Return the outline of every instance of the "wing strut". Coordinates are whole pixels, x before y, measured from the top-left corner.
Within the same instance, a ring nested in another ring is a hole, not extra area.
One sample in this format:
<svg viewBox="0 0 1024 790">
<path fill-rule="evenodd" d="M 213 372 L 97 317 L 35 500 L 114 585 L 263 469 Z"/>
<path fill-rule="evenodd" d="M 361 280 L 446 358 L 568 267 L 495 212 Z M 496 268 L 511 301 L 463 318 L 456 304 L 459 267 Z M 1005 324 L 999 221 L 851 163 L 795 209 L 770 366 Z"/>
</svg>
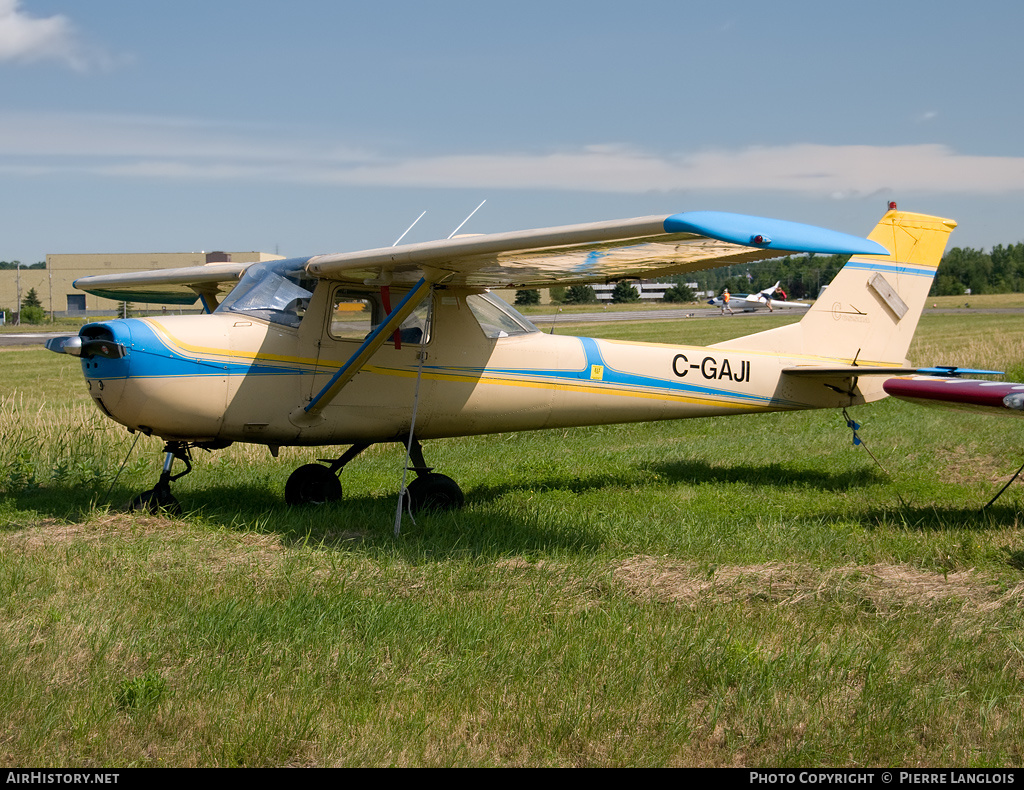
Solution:
<svg viewBox="0 0 1024 790">
<path fill-rule="evenodd" d="M 211 288 L 207 287 L 205 288 L 193 287 L 193 289 L 198 295 L 204 309 L 204 313 L 211 314 L 219 307 L 218 290 L 216 284 Z"/>
<path fill-rule="evenodd" d="M 293 411 L 289 416 L 292 423 L 302 428 L 316 421 L 322 411 L 351 379 L 356 375 L 373 355 L 399 327 L 404 320 L 416 309 L 427 294 L 431 286 L 425 278 L 421 278 L 388 315 L 386 319 L 368 335 L 360 347 L 336 373 L 324 387 L 308 404 Z"/>
</svg>

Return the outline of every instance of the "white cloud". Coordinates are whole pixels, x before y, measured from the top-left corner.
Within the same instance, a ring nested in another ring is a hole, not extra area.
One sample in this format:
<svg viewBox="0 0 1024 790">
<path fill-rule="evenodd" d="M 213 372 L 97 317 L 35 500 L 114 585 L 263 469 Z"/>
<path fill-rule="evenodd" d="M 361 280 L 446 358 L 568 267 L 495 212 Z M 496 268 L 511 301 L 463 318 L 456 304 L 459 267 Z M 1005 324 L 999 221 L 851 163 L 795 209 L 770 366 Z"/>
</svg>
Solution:
<svg viewBox="0 0 1024 790">
<path fill-rule="evenodd" d="M 96 160 L 116 160 L 121 166 L 140 161 L 166 161 L 203 167 L 214 161 L 230 165 L 260 167 L 269 163 L 284 164 L 312 159 L 334 163 L 366 160 L 367 152 L 334 143 L 318 146 L 298 137 L 290 130 L 267 124 L 206 121 L 180 117 L 119 114 L 40 112 L 0 112 L 0 157 L 32 161 L 37 164 L 51 162 L 58 168 L 69 162 L 81 166 Z"/>
<path fill-rule="evenodd" d="M 985 157 L 960 154 L 940 145 L 876 146 L 839 146 L 795 144 L 784 146 L 714 150 L 668 156 L 612 147 L 542 154 L 454 155 L 414 159 L 386 164 L 371 163 L 323 170 L 314 180 L 350 184 L 441 187 L 537 188 L 629 193 L 656 191 L 765 191 L 834 196 L 865 195 L 888 189 L 942 193 L 1001 193 L 1024 190 L 1024 157 Z"/>
<path fill-rule="evenodd" d="M 20 0 L 0 0 L 0 62 L 9 61 L 31 62 L 48 60 L 61 62 L 77 70 L 86 70 L 92 66 L 109 64 L 109 58 L 97 50 L 91 50 L 82 42 L 70 20 L 65 15 L 55 15 L 44 18 L 34 17 L 22 10 Z"/>
<path fill-rule="evenodd" d="M 0 170 L 14 174 L 73 173 L 122 178 L 443 188 L 572 190 L 612 193 L 700 191 L 770 192 L 821 197 L 863 196 L 886 190 L 929 193 L 999 194 L 1024 191 L 1024 156 L 973 156 L 936 144 L 893 146 L 799 144 L 704 150 L 666 155 L 619 144 L 586 145 L 562 151 L 435 155 L 399 158 L 377 151 L 342 145 L 328 134 L 271 125 L 228 124 L 163 117 L 0 113 Z"/>
</svg>

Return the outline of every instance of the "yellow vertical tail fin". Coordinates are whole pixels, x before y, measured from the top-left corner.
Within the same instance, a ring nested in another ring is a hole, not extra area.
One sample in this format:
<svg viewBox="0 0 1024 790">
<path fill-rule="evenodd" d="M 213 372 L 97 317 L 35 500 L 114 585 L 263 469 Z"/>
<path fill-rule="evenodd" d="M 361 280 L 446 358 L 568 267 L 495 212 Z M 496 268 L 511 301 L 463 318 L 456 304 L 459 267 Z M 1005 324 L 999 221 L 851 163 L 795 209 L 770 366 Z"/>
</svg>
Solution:
<svg viewBox="0 0 1024 790">
<path fill-rule="evenodd" d="M 868 237 L 891 251 L 889 256 L 853 256 L 798 323 L 720 343 L 715 347 L 760 351 L 805 358 L 812 361 L 882 365 L 903 365 L 949 235 L 957 224 L 952 220 L 893 209 L 889 210 Z"/>
</svg>

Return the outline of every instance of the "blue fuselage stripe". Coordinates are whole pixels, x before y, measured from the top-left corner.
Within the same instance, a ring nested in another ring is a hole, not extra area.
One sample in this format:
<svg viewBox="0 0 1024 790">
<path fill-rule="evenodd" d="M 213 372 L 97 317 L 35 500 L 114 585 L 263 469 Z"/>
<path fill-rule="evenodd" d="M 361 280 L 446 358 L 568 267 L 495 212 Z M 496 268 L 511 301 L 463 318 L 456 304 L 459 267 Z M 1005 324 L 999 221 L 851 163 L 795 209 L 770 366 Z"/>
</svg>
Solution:
<svg viewBox="0 0 1024 790">
<path fill-rule="evenodd" d="M 576 388 L 583 384 L 608 394 L 627 394 L 631 392 L 678 397 L 710 398 L 740 404 L 783 407 L 798 405 L 787 401 L 726 388 L 694 384 L 678 378 L 665 378 L 619 370 L 608 364 L 597 338 L 578 337 L 586 362 L 579 370 L 424 365 L 425 374 L 441 377 L 468 377 L 491 380 L 495 383 L 533 383 L 557 387 L 564 386 Z M 326 372 L 311 364 L 270 362 L 257 359 L 240 361 L 225 348 L 223 355 L 188 355 L 170 345 L 142 321 L 133 320 L 123 323 L 130 324 L 131 339 L 128 356 L 118 360 L 95 359 L 89 368 L 87 359 L 82 361 L 86 379 L 212 377 L 279 376 L 303 376 Z M 599 377 L 591 376 L 596 365 L 602 369 Z"/>
</svg>

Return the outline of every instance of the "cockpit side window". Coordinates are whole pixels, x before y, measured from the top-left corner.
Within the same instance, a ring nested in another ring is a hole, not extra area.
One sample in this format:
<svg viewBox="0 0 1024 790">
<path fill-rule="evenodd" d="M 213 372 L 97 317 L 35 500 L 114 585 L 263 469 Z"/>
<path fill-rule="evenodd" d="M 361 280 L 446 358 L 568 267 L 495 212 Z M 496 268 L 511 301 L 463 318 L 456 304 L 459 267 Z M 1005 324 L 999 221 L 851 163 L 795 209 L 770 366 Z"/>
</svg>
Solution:
<svg viewBox="0 0 1024 790">
<path fill-rule="evenodd" d="M 365 294 L 352 294 L 341 291 L 337 291 L 334 296 L 329 321 L 329 333 L 331 337 L 341 340 L 361 341 L 367 336 L 374 326 L 375 305 L 374 300 L 367 298 Z"/>
<path fill-rule="evenodd" d="M 415 344 L 425 344 L 430 341 L 431 318 L 431 302 L 429 298 L 421 303 L 407 319 L 401 324 L 399 334 L 401 342 Z"/>
<path fill-rule="evenodd" d="M 289 327 L 298 327 L 305 313 L 317 281 L 307 276 L 304 269 L 306 259 L 289 259 L 254 264 L 247 269 L 241 280 L 216 309 L 216 313 L 241 313 Z"/>
<path fill-rule="evenodd" d="M 329 327 L 329 335 L 336 339 L 362 342 L 368 334 L 386 319 L 386 313 L 379 295 L 362 292 L 354 292 L 338 289 L 333 296 Z M 399 328 L 399 338 L 402 343 L 417 344 L 424 344 L 429 341 L 431 312 L 429 298 L 421 303 Z M 384 342 L 394 342 L 391 338 Z"/>
<path fill-rule="evenodd" d="M 466 302 L 487 338 L 494 339 L 525 334 L 540 331 L 531 322 L 502 300 L 489 293 L 471 295 L 466 298 Z"/>
</svg>

